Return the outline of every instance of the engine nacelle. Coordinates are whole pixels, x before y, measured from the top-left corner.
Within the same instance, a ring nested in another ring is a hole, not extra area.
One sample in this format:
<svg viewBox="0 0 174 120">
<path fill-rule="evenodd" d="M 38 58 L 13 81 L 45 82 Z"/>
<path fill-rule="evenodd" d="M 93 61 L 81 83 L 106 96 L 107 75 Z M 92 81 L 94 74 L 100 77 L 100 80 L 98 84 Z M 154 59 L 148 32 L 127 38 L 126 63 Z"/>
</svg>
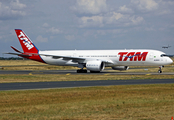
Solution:
<svg viewBox="0 0 174 120">
<path fill-rule="evenodd" d="M 129 66 L 116 66 L 111 68 L 114 70 L 120 70 L 120 71 L 124 70 L 128 70 L 129 68 Z"/>
<path fill-rule="evenodd" d="M 106 64 L 101 61 L 88 61 L 86 64 L 86 68 L 91 71 L 95 71 L 99 72 L 103 70 L 104 70 L 105 65 Z"/>
</svg>

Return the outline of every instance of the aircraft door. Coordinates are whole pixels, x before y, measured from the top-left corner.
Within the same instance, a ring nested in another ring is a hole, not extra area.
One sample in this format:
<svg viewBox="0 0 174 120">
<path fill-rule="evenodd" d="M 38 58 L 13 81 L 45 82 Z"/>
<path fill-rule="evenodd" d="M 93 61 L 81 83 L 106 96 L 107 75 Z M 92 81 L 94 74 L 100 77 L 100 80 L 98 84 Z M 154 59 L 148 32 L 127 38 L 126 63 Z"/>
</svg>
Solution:
<svg viewBox="0 0 174 120">
<path fill-rule="evenodd" d="M 73 53 L 73 57 L 78 57 L 77 53 Z"/>
<path fill-rule="evenodd" d="M 154 53 L 152 52 L 150 52 L 149 59 L 152 60 L 154 59 Z"/>
</svg>

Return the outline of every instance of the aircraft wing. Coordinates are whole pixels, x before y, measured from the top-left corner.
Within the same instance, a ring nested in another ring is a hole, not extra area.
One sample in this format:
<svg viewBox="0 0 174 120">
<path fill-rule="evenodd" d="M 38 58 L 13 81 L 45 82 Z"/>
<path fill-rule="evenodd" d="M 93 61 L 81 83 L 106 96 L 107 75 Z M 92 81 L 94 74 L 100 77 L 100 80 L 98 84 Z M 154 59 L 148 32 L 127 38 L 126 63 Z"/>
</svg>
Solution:
<svg viewBox="0 0 174 120">
<path fill-rule="evenodd" d="M 84 63 L 88 61 L 95 60 L 104 62 L 105 63 L 112 64 L 114 63 L 110 60 L 99 59 L 93 58 L 88 58 L 76 57 L 66 56 L 52 55 L 43 54 L 31 53 L 24 53 L 21 52 L 17 53 L 4 53 L 7 54 L 17 55 L 23 57 L 29 57 L 33 55 L 38 55 L 42 56 L 51 57 L 54 59 L 64 58 L 62 59 L 67 60 L 72 60 L 72 62 Z M 19 50 L 14 50 L 17 51 Z"/>
<path fill-rule="evenodd" d="M 77 57 L 65 56 L 53 55 L 39 54 L 37 55 L 44 56 L 52 57 L 54 59 L 64 58 L 62 59 L 67 60 L 72 60 L 72 62 L 76 62 L 83 63 L 86 61 L 95 60 L 99 60 L 105 63 L 113 64 L 114 63 L 110 60 L 106 60 L 91 58 L 87 58 Z"/>
</svg>

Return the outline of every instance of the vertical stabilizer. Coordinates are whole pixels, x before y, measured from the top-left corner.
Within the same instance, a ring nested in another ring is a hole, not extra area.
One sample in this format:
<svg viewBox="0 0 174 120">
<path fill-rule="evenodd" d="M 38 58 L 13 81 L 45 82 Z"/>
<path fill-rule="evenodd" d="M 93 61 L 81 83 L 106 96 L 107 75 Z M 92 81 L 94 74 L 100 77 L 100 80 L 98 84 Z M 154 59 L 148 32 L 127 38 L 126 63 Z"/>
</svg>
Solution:
<svg viewBox="0 0 174 120">
<path fill-rule="evenodd" d="M 25 54 L 26 53 L 38 53 L 38 49 L 36 47 L 26 34 L 20 29 L 15 29 L 15 31 L 19 40 L 20 43 Z"/>
<path fill-rule="evenodd" d="M 15 31 L 19 40 L 20 43 L 24 52 L 24 53 L 21 52 L 13 47 L 12 48 L 17 52 L 23 53 L 20 55 L 19 53 L 19 56 L 29 59 L 45 63 L 38 53 L 39 53 L 39 51 L 34 44 L 24 32 L 20 29 L 15 29 Z"/>
</svg>

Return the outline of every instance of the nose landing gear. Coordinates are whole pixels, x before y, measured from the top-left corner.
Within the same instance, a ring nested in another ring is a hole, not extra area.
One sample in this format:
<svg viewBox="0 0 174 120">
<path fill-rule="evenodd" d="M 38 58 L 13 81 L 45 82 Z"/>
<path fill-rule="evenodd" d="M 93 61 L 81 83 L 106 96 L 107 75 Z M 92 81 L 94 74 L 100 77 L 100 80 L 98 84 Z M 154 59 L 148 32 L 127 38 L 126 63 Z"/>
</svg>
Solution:
<svg viewBox="0 0 174 120">
<path fill-rule="evenodd" d="M 162 68 L 165 66 L 160 66 L 158 72 L 158 73 L 162 73 Z"/>
</svg>

